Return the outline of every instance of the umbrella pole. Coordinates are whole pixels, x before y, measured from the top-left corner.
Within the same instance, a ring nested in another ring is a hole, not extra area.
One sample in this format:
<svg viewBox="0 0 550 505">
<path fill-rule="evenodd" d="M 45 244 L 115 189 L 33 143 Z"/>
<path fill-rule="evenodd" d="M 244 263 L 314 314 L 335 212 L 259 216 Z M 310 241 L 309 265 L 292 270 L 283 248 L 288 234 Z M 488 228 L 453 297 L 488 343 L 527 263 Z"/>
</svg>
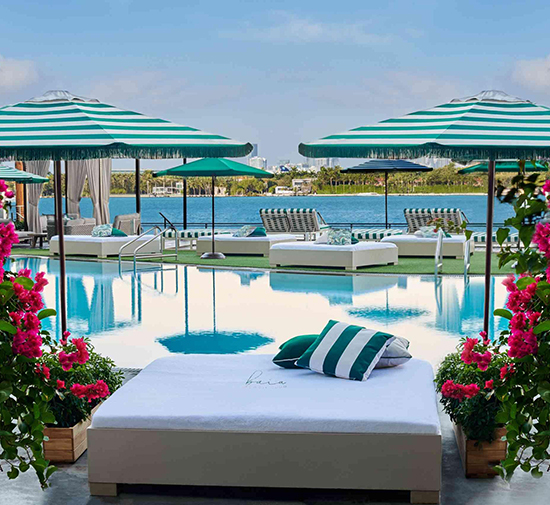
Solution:
<svg viewBox="0 0 550 505">
<path fill-rule="evenodd" d="M 388 229 L 388 173 L 386 170 L 385 175 L 385 228 Z"/>
<path fill-rule="evenodd" d="M 135 203 L 136 213 L 139 214 L 141 213 L 141 197 L 140 186 L 141 182 L 140 177 L 140 160 L 135 158 Z"/>
<path fill-rule="evenodd" d="M 66 298 L 66 271 L 65 258 L 64 235 L 63 221 L 62 204 L 62 190 L 61 167 L 61 161 L 54 161 L 54 183 L 55 209 L 56 229 L 58 236 L 60 273 L 59 280 L 59 301 L 61 325 L 61 336 L 67 329 Z"/>
<path fill-rule="evenodd" d="M 202 255 L 200 259 L 225 259 L 225 255 L 221 253 L 215 251 L 215 176 L 212 176 L 212 220 L 211 243 L 211 252 L 207 252 Z"/>
<path fill-rule="evenodd" d="M 489 329 L 489 321 L 491 306 L 490 307 L 491 295 L 491 264 L 493 243 L 492 241 L 494 208 L 495 188 L 495 173 L 496 165 L 494 159 L 489 159 L 488 166 L 488 188 L 487 211 L 486 240 L 485 276 L 484 310 L 484 315 L 483 330 L 488 333 Z"/>
<path fill-rule="evenodd" d="M 183 177 L 183 203 L 182 201 L 183 207 L 183 219 L 182 217 L 183 225 L 183 230 L 187 230 L 187 179 Z M 183 165 L 187 164 L 187 158 L 183 158 Z"/>
</svg>

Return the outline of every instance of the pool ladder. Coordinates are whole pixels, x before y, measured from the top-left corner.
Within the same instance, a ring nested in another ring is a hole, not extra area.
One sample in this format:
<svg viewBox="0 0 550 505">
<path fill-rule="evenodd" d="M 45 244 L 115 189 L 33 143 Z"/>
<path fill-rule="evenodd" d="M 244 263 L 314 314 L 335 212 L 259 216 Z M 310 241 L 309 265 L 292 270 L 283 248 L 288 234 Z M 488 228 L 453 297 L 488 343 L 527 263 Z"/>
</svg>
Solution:
<svg viewBox="0 0 550 505">
<path fill-rule="evenodd" d="M 437 278 L 438 275 L 443 273 L 443 240 L 445 235 L 441 228 L 438 232 L 436 248 L 435 257 L 435 275 Z M 471 240 L 467 240 L 465 245 L 464 262 L 464 277 L 466 281 L 468 278 L 471 262 Z"/>
<path fill-rule="evenodd" d="M 172 257 L 177 260 L 179 249 L 178 239 L 176 240 L 174 253 L 165 253 L 165 235 L 167 231 L 172 230 L 176 231 L 172 225 L 162 228 L 157 225 L 155 225 L 123 245 L 119 250 L 118 260 L 119 268 L 119 274 L 122 274 L 122 261 L 124 250 L 132 244 L 136 242 L 150 233 L 153 232 L 149 239 L 135 248 L 132 254 L 133 268 L 133 273 L 136 274 L 137 270 L 137 260 L 152 259 L 159 258 L 163 264 L 165 258 L 170 258 Z M 141 253 L 140 251 L 156 240 L 160 240 L 160 252 L 150 253 Z M 159 268 L 157 267 L 149 269 L 151 270 L 155 270 Z"/>
</svg>

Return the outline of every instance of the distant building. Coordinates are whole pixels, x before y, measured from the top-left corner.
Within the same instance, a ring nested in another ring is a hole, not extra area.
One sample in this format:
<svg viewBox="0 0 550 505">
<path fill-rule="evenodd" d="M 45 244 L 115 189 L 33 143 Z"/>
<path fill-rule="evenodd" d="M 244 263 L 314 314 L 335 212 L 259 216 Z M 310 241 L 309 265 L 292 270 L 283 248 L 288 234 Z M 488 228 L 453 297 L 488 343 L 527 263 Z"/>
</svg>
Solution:
<svg viewBox="0 0 550 505">
<path fill-rule="evenodd" d="M 294 191 L 290 188 L 285 186 L 276 186 L 274 192 L 275 195 L 284 196 L 294 195 Z"/>
<path fill-rule="evenodd" d="M 253 158 L 258 156 L 258 144 L 252 144 L 253 148 L 250 154 L 249 155 L 250 158 Z"/>
<path fill-rule="evenodd" d="M 312 192 L 312 185 L 313 179 L 309 178 L 302 179 L 292 179 L 292 188 L 295 193 L 300 194 L 308 194 Z"/>
<path fill-rule="evenodd" d="M 267 169 L 267 159 L 262 157 L 256 156 L 249 158 L 249 165 L 253 167 L 265 170 Z"/>
</svg>

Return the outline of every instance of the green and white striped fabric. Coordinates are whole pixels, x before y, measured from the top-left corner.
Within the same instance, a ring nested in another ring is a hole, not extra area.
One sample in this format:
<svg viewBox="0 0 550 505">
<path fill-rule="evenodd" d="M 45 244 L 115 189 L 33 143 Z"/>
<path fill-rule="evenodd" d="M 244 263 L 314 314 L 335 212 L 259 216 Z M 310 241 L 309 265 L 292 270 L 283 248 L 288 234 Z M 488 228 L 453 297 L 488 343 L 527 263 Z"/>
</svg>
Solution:
<svg viewBox="0 0 550 505">
<path fill-rule="evenodd" d="M 395 158 L 409 159 L 424 156 L 435 156 L 448 158 L 459 157 L 473 159 L 534 159 L 538 157 L 550 157 L 550 108 L 497 91 L 485 91 L 477 95 L 454 100 L 427 110 L 416 112 L 400 117 L 386 120 L 371 126 L 362 126 L 343 133 L 328 136 L 313 142 L 300 144 L 299 152 L 306 157 Z"/>
<path fill-rule="evenodd" d="M 392 335 L 337 321 L 331 320 L 316 340 L 300 358 L 296 363 L 297 367 L 310 369 L 313 371 L 327 375 L 346 379 L 363 381 L 367 379 L 389 345 L 397 338 Z"/>
<path fill-rule="evenodd" d="M 164 232 L 163 235 L 166 238 L 172 238 L 170 239 L 178 238 L 182 239 L 199 238 L 209 236 L 212 234 L 211 230 L 200 229 L 192 230 L 194 229 L 182 230 L 177 230 L 169 229 Z M 233 232 L 229 230 L 216 230 L 214 235 L 225 234 L 229 234 Z"/>
<path fill-rule="evenodd" d="M 385 237 L 399 235 L 403 235 L 403 230 L 395 229 L 382 229 L 373 228 L 369 229 L 352 229 L 352 237 L 353 237 L 359 240 L 380 240 Z"/>
<path fill-rule="evenodd" d="M 486 243 L 487 239 L 487 232 L 472 232 L 472 238 L 475 243 Z M 504 242 L 507 243 L 519 243 L 519 232 L 511 232 L 507 237 Z M 497 243 L 496 232 L 493 232 L 492 239 L 493 243 Z"/>
<path fill-rule="evenodd" d="M 0 108 L 0 158 L 11 158 L 21 160 L 110 158 L 233 157 L 246 156 L 252 149 L 251 144 L 238 142 L 223 136 L 207 133 L 197 129 L 125 110 L 91 99 L 76 96 L 64 91 L 51 91 L 40 97 L 24 102 Z"/>
</svg>

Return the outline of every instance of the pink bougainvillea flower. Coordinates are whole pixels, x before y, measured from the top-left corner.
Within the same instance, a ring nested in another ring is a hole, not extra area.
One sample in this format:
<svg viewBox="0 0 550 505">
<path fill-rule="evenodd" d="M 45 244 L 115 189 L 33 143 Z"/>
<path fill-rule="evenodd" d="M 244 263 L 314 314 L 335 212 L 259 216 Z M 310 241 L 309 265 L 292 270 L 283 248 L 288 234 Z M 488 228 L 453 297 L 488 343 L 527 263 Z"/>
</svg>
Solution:
<svg viewBox="0 0 550 505">
<path fill-rule="evenodd" d="M 65 381 L 57 379 L 56 384 L 57 389 L 60 390 L 65 389 Z"/>
<path fill-rule="evenodd" d="M 494 381 L 492 378 L 491 380 L 487 380 L 485 383 L 485 389 L 492 390 L 494 387 Z"/>
</svg>

